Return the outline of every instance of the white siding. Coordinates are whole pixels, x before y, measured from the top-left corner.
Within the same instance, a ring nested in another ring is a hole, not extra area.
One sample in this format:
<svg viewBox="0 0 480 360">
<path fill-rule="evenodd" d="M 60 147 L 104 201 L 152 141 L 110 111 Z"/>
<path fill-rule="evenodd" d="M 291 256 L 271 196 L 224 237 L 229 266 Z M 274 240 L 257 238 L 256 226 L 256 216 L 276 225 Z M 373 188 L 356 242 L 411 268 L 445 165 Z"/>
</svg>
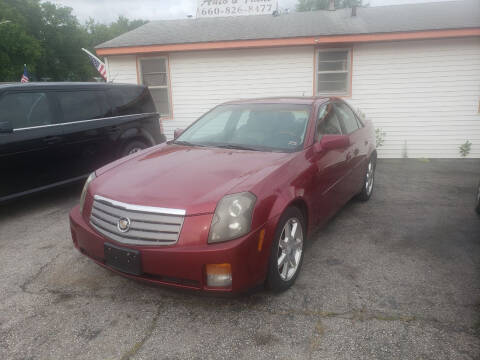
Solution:
<svg viewBox="0 0 480 360">
<path fill-rule="evenodd" d="M 470 157 L 480 157 L 480 37 L 465 39 L 454 39 L 355 44 L 353 54 L 352 97 L 349 101 L 359 108 L 380 128 L 386 133 L 385 144 L 378 150 L 381 157 L 402 157 L 406 149 L 407 157 L 459 157 L 458 147 L 468 139 L 472 144 Z M 173 119 L 163 120 L 164 131 L 170 140 L 175 128 L 184 128 L 214 106 L 225 101 L 243 98 L 271 96 L 312 96 L 314 72 L 313 66 L 314 52 L 313 47 L 280 48 L 171 53 L 169 57 L 173 107 Z M 137 83 L 136 56 L 110 56 L 108 60 L 109 79 L 118 82 Z"/>
<path fill-rule="evenodd" d="M 273 96 L 311 96 L 313 89 L 313 64 L 314 56 L 313 47 L 291 47 L 289 48 L 277 48 L 263 49 L 176 53 L 170 54 L 170 70 L 171 76 L 174 120 L 167 120 L 163 122 L 164 129 L 168 138 L 172 138 L 174 129 L 184 128 L 201 115 L 213 107 L 225 101 L 246 98 Z"/>
<path fill-rule="evenodd" d="M 108 56 L 108 71 L 107 78 L 108 76 L 108 81 L 112 81 L 118 83 L 130 83 L 137 84 L 137 75 L 136 56 L 126 55 L 128 56 Z"/>
<path fill-rule="evenodd" d="M 468 139 L 472 144 L 470 157 L 480 157 L 480 38 L 465 39 L 435 40 L 385 43 L 355 44 L 353 58 L 352 103 L 359 108 L 374 122 L 375 126 L 382 129 L 386 134 L 384 146 L 378 150 L 381 157 L 402 157 L 406 147 L 407 157 L 433 157 L 450 158 L 459 157 L 458 147 Z"/>
</svg>

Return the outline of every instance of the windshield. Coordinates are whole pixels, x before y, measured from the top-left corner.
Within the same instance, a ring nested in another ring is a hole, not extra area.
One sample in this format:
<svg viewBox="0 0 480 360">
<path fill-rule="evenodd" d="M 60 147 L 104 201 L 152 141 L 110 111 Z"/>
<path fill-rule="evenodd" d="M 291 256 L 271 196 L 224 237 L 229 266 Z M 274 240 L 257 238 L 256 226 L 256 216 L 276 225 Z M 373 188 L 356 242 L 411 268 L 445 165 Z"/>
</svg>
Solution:
<svg viewBox="0 0 480 360">
<path fill-rule="evenodd" d="M 241 104 L 237 105 L 223 105 L 216 108 L 202 117 L 176 139 L 175 143 L 187 145 L 209 146 L 251 150 L 292 152 L 302 150 L 310 112 L 310 106 L 293 104 Z"/>
</svg>

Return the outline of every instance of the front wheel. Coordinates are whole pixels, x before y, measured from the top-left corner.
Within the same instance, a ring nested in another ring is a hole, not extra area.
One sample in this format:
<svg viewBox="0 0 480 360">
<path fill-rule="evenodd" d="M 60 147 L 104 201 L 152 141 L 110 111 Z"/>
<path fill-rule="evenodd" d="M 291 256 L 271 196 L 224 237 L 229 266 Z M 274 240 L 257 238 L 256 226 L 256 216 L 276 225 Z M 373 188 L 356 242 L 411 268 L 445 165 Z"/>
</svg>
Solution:
<svg viewBox="0 0 480 360">
<path fill-rule="evenodd" d="M 358 198 L 362 201 L 368 201 L 370 198 L 373 191 L 374 182 L 375 174 L 375 161 L 374 157 L 371 157 L 369 161 L 364 179 L 364 182 L 362 186 L 362 189 L 358 195 Z"/>
<path fill-rule="evenodd" d="M 288 289 L 295 281 L 300 271 L 303 260 L 304 238 L 306 233 L 304 217 L 299 208 L 291 207 L 286 210 L 279 220 L 271 250 L 267 280 L 267 287 L 272 290 L 278 292 Z"/>
</svg>

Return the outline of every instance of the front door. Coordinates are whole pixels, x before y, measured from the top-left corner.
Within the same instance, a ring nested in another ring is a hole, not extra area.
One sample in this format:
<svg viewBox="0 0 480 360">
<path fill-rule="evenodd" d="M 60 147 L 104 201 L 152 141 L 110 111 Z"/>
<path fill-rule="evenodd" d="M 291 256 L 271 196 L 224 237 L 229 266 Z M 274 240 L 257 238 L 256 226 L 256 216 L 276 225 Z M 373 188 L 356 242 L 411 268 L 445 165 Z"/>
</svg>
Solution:
<svg viewBox="0 0 480 360">
<path fill-rule="evenodd" d="M 334 149 L 332 150 L 324 150 L 314 155 L 314 159 L 317 171 L 315 180 L 316 188 L 315 193 L 316 204 L 314 205 L 316 213 L 320 222 L 326 221 L 330 217 L 344 204 L 348 196 L 346 184 L 346 176 L 348 172 L 346 154 L 346 149 Z M 318 116 L 316 129 L 315 142 L 320 142 L 323 135 L 342 135 L 343 133 L 339 119 L 333 105 L 330 103 L 321 106 L 318 112 Z"/>
<path fill-rule="evenodd" d="M 0 199 L 4 200 L 13 195 L 48 186 L 58 181 L 61 176 L 61 169 L 57 167 L 58 154 L 63 141 L 61 129 L 55 122 L 55 108 L 48 93 L 40 91 L 14 92 L 4 94 L 0 99 L 0 122 L 8 123 L 14 130 L 10 133 L 0 133 Z"/>
</svg>

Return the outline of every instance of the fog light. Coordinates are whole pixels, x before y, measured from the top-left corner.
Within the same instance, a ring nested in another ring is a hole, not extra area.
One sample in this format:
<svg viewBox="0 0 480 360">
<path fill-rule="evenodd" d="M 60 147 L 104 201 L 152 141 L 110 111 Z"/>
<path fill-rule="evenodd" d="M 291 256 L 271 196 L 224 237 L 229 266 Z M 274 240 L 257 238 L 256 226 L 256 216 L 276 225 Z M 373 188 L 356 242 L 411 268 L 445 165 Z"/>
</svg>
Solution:
<svg viewBox="0 0 480 360">
<path fill-rule="evenodd" d="M 231 265 L 227 263 L 223 264 L 206 264 L 207 287 L 230 287 L 232 283 Z"/>
</svg>

